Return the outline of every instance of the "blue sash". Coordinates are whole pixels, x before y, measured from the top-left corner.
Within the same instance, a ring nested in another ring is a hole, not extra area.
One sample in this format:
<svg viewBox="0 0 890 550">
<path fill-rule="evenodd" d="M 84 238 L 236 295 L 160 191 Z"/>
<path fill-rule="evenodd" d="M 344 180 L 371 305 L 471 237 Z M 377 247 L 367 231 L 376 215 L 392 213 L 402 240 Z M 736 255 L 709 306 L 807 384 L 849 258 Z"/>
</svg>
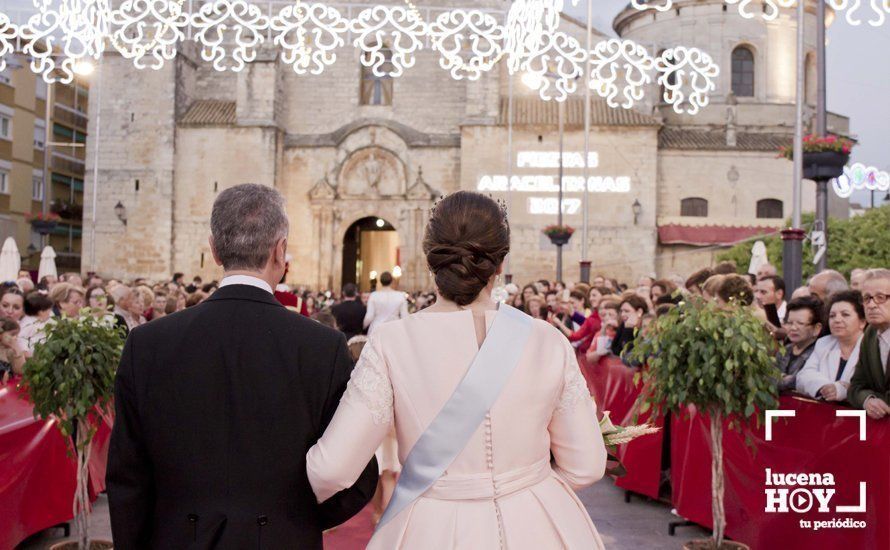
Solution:
<svg viewBox="0 0 890 550">
<path fill-rule="evenodd" d="M 465 375 L 448 400 L 408 454 L 392 498 L 377 527 L 379 529 L 429 489 L 442 475 L 464 448 L 496 401 L 520 359 L 533 325 L 532 318 L 518 310 L 505 304 L 501 304 L 486 338 Z"/>
</svg>

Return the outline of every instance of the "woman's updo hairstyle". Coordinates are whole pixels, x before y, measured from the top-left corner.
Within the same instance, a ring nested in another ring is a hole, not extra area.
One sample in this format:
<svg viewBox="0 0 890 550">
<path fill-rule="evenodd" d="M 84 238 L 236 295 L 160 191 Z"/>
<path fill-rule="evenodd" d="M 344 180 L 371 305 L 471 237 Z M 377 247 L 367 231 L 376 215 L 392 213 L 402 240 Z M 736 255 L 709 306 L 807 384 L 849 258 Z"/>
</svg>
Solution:
<svg viewBox="0 0 890 550">
<path fill-rule="evenodd" d="M 505 212 L 497 202 L 489 197 L 475 192 L 459 191 L 440 200 L 432 211 L 426 229 L 423 246 L 429 268 L 434 275 L 437 288 L 443 297 L 462 306 L 473 302 L 495 273 L 509 251 L 510 234 Z"/>
</svg>

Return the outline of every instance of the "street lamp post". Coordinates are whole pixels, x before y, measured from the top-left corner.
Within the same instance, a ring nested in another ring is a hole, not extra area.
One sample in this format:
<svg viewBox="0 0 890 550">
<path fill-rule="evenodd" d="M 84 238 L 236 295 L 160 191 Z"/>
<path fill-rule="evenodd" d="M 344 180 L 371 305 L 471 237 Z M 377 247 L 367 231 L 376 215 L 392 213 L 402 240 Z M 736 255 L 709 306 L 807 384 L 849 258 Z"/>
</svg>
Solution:
<svg viewBox="0 0 890 550">
<path fill-rule="evenodd" d="M 827 129 L 826 84 L 826 68 L 825 31 L 826 19 L 825 0 L 817 0 L 816 5 L 816 58 L 817 72 L 815 128 L 817 135 L 822 136 L 826 135 Z M 816 179 L 816 217 L 813 229 L 822 231 L 824 236 L 826 249 L 825 253 L 820 256 L 816 264 L 816 273 L 826 270 L 828 253 L 828 179 Z M 804 54 L 801 47 L 797 55 L 803 60 Z M 802 17 L 799 25 L 803 24 Z"/>
<path fill-rule="evenodd" d="M 793 200 L 792 227 L 782 231 L 783 247 L 783 273 L 788 295 L 800 286 L 802 278 L 802 246 L 805 233 L 801 227 L 801 188 L 803 152 L 803 113 L 805 69 L 804 62 L 804 27 L 805 13 L 804 2 L 798 2 L 797 11 L 797 68 L 796 111 L 793 147 Z"/>
<path fill-rule="evenodd" d="M 588 229 L 589 225 L 589 168 L 591 91 L 589 82 L 585 85 L 584 108 L 584 128 L 583 193 L 583 221 L 580 269 L 580 280 L 589 285 L 591 264 L 589 257 Z M 587 7 L 586 50 L 591 52 L 593 5 L 593 0 L 588 0 Z M 588 76 L 585 71 L 585 78 L 589 80 Z"/>
<path fill-rule="evenodd" d="M 564 165 L 563 161 L 564 143 L 564 119 L 565 101 L 558 101 L 558 130 L 559 134 L 558 187 L 558 226 L 563 227 L 563 179 Z M 562 265 L 563 267 L 563 243 L 557 244 L 557 266 L 556 281 L 563 281 Z"/>
</svg>

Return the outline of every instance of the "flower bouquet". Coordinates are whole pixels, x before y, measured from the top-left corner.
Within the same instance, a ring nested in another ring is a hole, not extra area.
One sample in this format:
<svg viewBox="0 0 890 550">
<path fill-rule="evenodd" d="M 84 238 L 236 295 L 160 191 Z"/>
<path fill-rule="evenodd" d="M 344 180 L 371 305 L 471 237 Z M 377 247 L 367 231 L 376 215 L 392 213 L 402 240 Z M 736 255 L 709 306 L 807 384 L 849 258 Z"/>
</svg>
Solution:
<svg viewBox="0 0 890 550">
<path fill-rule="evenodd" d="M 626 472 L 617 455 L 617 446 L 623 444 L 627 443 L 641 436 L 658 432 L 662 428 L 646 423 L 640 425 L 626 426 L 615 426 L 611 421 L 609 411 L 604 411 L 602 419 L 598 422 L 608 453 L 608 461 L 606 473 L 618 477 L 623 476 Z"/>
</svg>

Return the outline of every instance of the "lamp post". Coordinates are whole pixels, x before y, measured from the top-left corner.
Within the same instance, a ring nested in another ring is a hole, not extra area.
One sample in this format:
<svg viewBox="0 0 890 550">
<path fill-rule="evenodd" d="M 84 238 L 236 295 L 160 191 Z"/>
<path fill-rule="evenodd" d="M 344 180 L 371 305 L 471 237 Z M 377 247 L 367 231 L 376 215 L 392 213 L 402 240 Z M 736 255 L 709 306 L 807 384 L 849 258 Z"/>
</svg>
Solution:
<svg viewBox="0 0 890 550">
<path fill-rule="evenodd" d="M 558 167 L 558 203 L 557 208 L 558 224 L 561 228 L 563 224 L 563 182 L 564 164 L 563 160 L 564 154 L 564 133 L 565 101 L 557 101 L 558 128 L 559 140 Z M 530 73 L 525 73 L 522 78 L 524 84 L 531 89 L 536 90 L 541 88 L 543 78 L 556 78 L 555 74 L 549 71 L 543 75 L 539 75 Z M 556 243 L 557 249 L 557 262 L 556 277 L 557 281 L 562 281 L 563 247 L 565 243 Z"/>
<path fill-rule="evenodd" d="M 826 136 L 827 128 L 826 83 L 826 70 L 825 31 L 826 17 L 825 0 L 816 0 L 816 60 L 817 70 L 815 128 L 818 136 Z M 820 256 L 816 264 L 816 273 L 820 272 L 827 268 L 828 224 L 828 179 L 816 179 L 816 214 L 814 228 L 823 232 L 826 249 L 825 253 Z M 798 51 L 798 63 L 802 64 L 805 55 L 801 46 Z M 801 17 L 798 25 L 803 25 L 803 18 Z M 802 78 L 803 73 L 799 71 L 798 78 Z"/>
<path fill-rule="evenodd" d="M 580 280 L 586 284 L 590 282 L 591 263 L 589 257 L 588 229 L 589 225 L 589 166 L 591 93 L 590 84 L 585 87 L 584 106 L 584 148 L 583 171 L 583 215 L 580 272 Z M 587 5 L 586 48 L 587 53 L 591 51 L 593 6 L 593 0 L 588 0 Z"/>
<path fill-rule="evenodd" d="M 801 183 L 803 168 L 803 112 L 805 71 L 804 60 L 804 31 L 805 11 L 804 2 L 798 2 L 797 9 L 797 70 L 796 111 L 793 147 L 793 200 L 792 227 L 782 231 L 783 249 L 783 273 L 788 295 L 800 286 L 802 278 L 802 245 L 805 233 L 801 227 Z"/>
</svg>

